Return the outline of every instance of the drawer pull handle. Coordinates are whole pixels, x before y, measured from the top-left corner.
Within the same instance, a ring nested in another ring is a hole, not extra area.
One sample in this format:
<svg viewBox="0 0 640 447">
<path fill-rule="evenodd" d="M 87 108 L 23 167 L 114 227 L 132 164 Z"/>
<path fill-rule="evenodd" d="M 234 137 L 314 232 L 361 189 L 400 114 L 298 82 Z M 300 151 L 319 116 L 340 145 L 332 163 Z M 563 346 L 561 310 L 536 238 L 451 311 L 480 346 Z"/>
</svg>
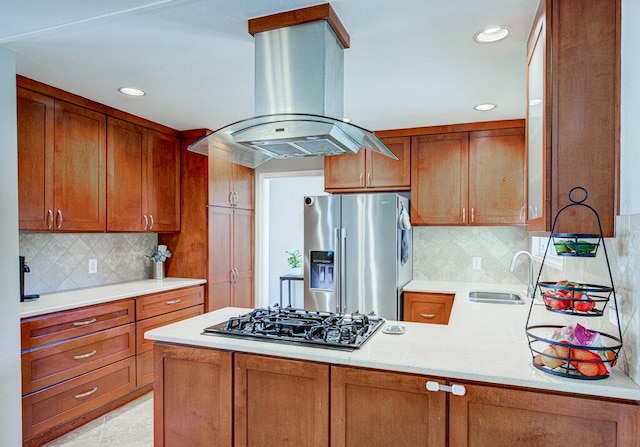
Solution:
<svg viewBox="0 0 640 447">
<path fill-rule="evenodd" d="M 423 318 L 428 319 L 432 319 L 436 317 L 436 314 L 426 314 L 422 313 L 419 315 Z"/>
<path fill-rule="evenodd" d="M 76 395 L 75 396 L 76 399 L 78 399 L 86 397 L 95 393 L 98 389 L 98 387 L 94 387 L 92 390 Z"/>
<path fill-rule="evenodd" d="M 176 304 L 181 302 L 181 299 L 177 299 L 173 300 L 170 300 L 165 303 L 168 305 Z"/>
<path fill-rule="evenodd" d="M 78 360 L 88 358 L 96 354 L 98 350 L 94 350 L 90 352 L 85 354 L 79 355 L 74 356 L 73 358 L 76 360 Z"/>
<path fill-rule="evenodd" d="M 76 322 L 73 323 L 73 326 L 83 326 L 91 324 L 95 322 L 96 322 L 96 318 L 92 318 L 92 319 L 84 321 L 80 321 Z"/>
</svg>

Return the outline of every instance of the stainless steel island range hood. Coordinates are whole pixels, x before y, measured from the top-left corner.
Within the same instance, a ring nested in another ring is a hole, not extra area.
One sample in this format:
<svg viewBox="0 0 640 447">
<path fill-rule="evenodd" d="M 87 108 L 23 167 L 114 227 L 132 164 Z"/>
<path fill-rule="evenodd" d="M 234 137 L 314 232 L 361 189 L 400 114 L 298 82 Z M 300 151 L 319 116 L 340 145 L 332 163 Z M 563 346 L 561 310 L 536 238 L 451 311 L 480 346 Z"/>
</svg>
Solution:
<svg viewBox="0 0 640 447">
<path fill-rule="evenodd" d="M 343 77 L 344 59 L 343 50 L 349 46 L 349 37 L 329 3 L 251 20 L 248 31 L 255 36 L 255 111 L 257 116 L 228 125 L 206 136 L 189 146 L 189 150 L 253 168 L 272 158 L 284 158 L 325 155 L 354 154 L 363 147 L 397 159 L 373 132 L 343 121 Z"/>
</svg>

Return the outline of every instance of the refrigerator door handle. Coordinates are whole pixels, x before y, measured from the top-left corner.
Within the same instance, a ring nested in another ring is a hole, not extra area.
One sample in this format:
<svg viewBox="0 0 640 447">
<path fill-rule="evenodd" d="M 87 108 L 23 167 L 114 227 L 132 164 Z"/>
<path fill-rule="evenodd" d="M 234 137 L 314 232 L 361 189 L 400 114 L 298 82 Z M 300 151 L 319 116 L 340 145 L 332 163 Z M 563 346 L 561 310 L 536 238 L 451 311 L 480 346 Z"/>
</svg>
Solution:
<svg viewBox="0 0 640 447">
<path fill-rule="evenodd" d="M 340 313 L 345 313 L 348 306 L 347 304 L 346 283 L 346 273 L 347 268 L 346 257 L 346 242 L 347 236 L 345 228 L 340 228 L 340 243 L 339 266 L 339 273 L 340 280 L 339 284 L 340 290 L 340 307 L 341 305 Z"/>
<path fill-rule="evenodd" d="M 342 265 L 341 258 L 342 245 L 341 242 L 341 228 L 334 228 L 335 248 L 335 257 L 334 262 L 335 268 L 335 272 L 334 276 L 335 280 L 336 311 L 337 313 L 341 313 L 342 304 L 341 287 L 342 283 L 341 266 Z"/>
</svg>

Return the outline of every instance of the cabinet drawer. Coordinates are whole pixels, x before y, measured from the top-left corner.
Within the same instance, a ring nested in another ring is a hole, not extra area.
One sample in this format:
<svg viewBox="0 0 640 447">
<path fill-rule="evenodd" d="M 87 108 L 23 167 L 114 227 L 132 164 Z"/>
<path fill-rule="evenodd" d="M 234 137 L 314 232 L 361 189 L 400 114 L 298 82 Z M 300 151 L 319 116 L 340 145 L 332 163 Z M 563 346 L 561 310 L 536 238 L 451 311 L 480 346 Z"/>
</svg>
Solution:
<svg viewBox="0 0 640 447">
<path fill-rule="evenodd" d="M 177 311 L 140 321 L 136 323 L 136 351 L 138 355 L 153 348 L 153 340 L 144 339 L 144 333 L 149 330 L 199 315 L 203 313 L 203 305 L 201 305 Z"/>
<path fill-rule="evenodd" d="M 145 385 L 149 384 L 153 382 L 154 374 L 154 362 L 153 349 L 150 349 L 136 356 L 136 364 L 137 386 L 139 388 Z"/>
<path fill-rule="evenodd" d="M 22 350 L 30 349 L 47 344 L 88 334 L 134 322 L 134 300 L 125 300 L 50 314 L 42 316 L 24 319 L 21 324 L 21 342 Z"/>
<path fill-rule="evenodd" d="M 49 386 L 96 369 L 131 356 L 135 355 L 135 324 L 130 324 L 103 331 L 45 347 L 28 352 L 22 354 L 22 390 L 24 394 Z"/>
<path fill-rule="evenodd" d="M 140 320 L 187 308 L 204 303 L 204 286 L 198 286 L 145 296 L 137 298 L 136 303 L 136 319 Z"/>
<path fill-rule="evenodd" d="M 23 439 L 27 440 L 51 428 L 69 421 L 83 414 L 108 403 L 131 392 L 135 389 L 135 357 L 126 359 L 23 397 L 22 401 L 23 421 Z"/>
<path fill-rule="evenodd" d="M 437 324 L 448 324 L 454 297 L 454 295 L 448 294 L 405 292 L 403 300 L 403 316 L 404 321 L 408 321 Z"/>
</svg>

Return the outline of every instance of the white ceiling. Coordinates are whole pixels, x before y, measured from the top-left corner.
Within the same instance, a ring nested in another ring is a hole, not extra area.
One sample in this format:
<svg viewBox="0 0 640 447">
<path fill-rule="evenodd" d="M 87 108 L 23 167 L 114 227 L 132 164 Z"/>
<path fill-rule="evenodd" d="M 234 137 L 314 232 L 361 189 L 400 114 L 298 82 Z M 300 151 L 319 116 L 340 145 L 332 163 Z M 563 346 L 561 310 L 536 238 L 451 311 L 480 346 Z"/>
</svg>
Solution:
<svg viewBox="0 0 640 447">
<path fill-rule="evenodd" d="M 0 0 L 0 45 L 15 50 L 19 74 L 180 130 L 204 127 L 214 129 L 254 115 L 253 80 L 254 53 L 253 38 L 247 31 L 247 19 L 322 3 L 321 0 Z M 345 115 L 357 125 L 376 130 L 516 118 L 525 117 L 525 73 L 526 41 L 538 0 L 335 0 L 330 2 L 351 36 L 351 47 L 345 51 Z M 508 25 L 514 32 L 506 40 L 492 44 L 477 44 L 472 39 L 473 34 L 484 27 L 497 24 Z M 141 98 L 127 98 L 116 91 L 120 86 L 135 86 L 145 90 L 148 94 Z M 482 102 L 494 102 L 499 106 L 491 112 L 475 112 L 473 106 Z"/>
</svg>

